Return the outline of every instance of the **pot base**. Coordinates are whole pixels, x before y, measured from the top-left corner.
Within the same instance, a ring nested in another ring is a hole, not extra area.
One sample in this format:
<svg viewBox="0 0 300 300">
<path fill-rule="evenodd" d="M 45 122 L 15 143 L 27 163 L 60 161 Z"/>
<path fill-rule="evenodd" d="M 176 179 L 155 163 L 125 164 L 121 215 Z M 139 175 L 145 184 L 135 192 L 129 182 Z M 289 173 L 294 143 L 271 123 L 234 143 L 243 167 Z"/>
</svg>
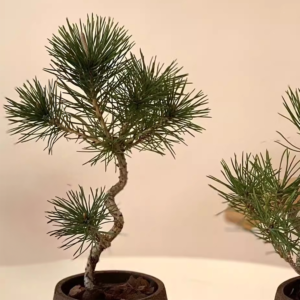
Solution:
<svg viewBox="0 0 300 300">
<path fill-rule="evenodd" d="M 167 297 L 165 287 L 162 281 L 152 276 L 145 274 L 136 272 L 126 271 L 121 271 L 113 270 L 111 271 L 101 271 L 95 272 L 96 281 L 105 284 L 112 284 L 119 285 L 124 284 L 128 281 L 131 276 L 137 277 L 141 277 L 147 280 L 154 288 L 154 293 L 138 300 L 167 300 Z M 79 285 L 84 286 L 84 281 L 83 283 L 84 273 L 76 275 L 61 280 L 56 286 L 53 300 L 68 300 L 75 299 L 68 296 L 69 291 L 75 286 Z"/>
</svg>

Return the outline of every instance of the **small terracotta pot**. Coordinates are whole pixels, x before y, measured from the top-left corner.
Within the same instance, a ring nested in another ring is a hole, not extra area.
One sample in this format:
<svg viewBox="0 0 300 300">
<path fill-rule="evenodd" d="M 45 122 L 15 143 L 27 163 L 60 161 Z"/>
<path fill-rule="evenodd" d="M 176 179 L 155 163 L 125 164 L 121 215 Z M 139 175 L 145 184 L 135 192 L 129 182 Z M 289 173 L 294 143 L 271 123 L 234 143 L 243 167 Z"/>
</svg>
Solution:
<svg viewBox="0 0 300 300">
<path fill-rule="evenodd" d="M 282 283 L 278 288 L 275 296 L 275 300 L 288 300 L 295 299 L 295 295 L 293 298 L 293 291 L 297 290 L 299 293 L 300 281 L 300 277 L 296 277 L 291 279 L 290 279 Z"/>
<path fill-rule="evenodd" d="M 155 286 L 155 293 L 140 300 L 167 300 L 166 290 L 163 282 L 156 278 L 146 274 L 136 272 L 126 271 L 110 270 L 112 271 L 99 271 L 95 272 L 95 276 L 97 281 L 107 284 L 109 283 L 114 284 L 125 283 L 131 276 L 144 278 Z M 71 276 L 62 280 L 56 285 L 53 300 L 70 300 L 75 299 L 68 296 L 68 294 L 70 289 L 77 285 L 83 285 L 83 279 L 84 273 Z"/>
</svg>

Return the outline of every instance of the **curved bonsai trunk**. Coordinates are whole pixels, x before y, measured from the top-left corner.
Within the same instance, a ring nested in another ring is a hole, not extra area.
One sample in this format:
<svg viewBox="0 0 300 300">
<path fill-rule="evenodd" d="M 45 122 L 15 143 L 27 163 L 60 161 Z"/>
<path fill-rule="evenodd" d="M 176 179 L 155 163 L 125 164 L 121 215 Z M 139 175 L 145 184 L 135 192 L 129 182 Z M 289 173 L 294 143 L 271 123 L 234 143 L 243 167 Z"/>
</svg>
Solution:
<svg viewBox="0 0 300 300">
<path fill-rule="evenodd" d="M 122 231 L 124 223 L 124 219 L 122 214 L 115 202 L 115 196 L 121 191 L 122 191 L 127 183 L 128 177 L 127 164 L 124 152 L 116 154 L 117 161 L 117 165 L 119 169 L 119 181 L 108 190 L 106 199 L 105 204 L 108 210 L 113 217 L 115 223 L 107 234 L 98 234 L 99 243 L 94 245 L 91 249 L 85 270 L 84 279 L 84 284 L 86 289 L 92 290 L 96 287 L 95 284 L 94 272 L 100 256 L 102 252 L 106 249 L 110 247 L 111 243 L 115 238 Z"/>
</svg>

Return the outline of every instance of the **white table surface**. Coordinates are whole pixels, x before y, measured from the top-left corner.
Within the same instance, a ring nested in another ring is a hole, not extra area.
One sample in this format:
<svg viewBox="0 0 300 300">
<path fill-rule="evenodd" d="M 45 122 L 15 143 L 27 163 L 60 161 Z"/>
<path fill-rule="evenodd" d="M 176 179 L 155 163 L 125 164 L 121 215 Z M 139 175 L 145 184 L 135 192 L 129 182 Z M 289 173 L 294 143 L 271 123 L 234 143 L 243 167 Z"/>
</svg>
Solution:
<svg viewBox="0 0 300 300">
<path fill-rule="evenodd" d="M 282 282 L 297 275 L 289 268 L 283 268 L 271 266 L 239 262 L 211 260 L 198 258 L 175 258 L 153 257 L 103 257 L 98 265 L 98 270 L 107 270 L 112 269 L 129 270 L 143 272 L 161 279 L 165 284 L 169 300 L 273 300 L 277 286 Z M 66 277 L 83 272 L 85 264 L 85 259 L 80 258 L 74 261 L 66 260 L 42 264 L 7 267 L 0 267 L 0 290 L 1 299 L 6 300 L 14 300 L 18 299 L 27 300 L 52 300 L 54 288 L 57 282 Z"/>
</svg>

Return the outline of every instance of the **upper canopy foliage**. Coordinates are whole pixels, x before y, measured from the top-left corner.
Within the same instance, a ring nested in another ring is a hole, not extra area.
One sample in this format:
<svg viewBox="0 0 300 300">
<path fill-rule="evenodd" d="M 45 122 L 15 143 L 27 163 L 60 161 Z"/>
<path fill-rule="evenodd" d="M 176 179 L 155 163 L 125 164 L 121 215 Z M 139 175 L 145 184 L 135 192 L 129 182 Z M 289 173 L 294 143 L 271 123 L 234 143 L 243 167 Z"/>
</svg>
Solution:
<svg viewBox="0 0 300 300">
<path fill-rule="evenodd" d="M 60 27 L 57 35 L 53 35 L 49 42 L 48 52 L 51 57 L 51 67 L 44 70 L 55 75 L 56 79 L 45 87 L 36 79 L 16 89 L 22 102 L 7 99 L 9 103 L 5 107 L 7 115 L 13 126 L 9 133 L 13 134 L 21 133 L 20 142 L 47 138 L 48 142 L 47 147 L 51 153 L 54 143 L 60 138 L 84 140 L 87 144 L 84 150 L 94 152 L 95 156 L 89 161 L 92 165 L 101 160 L 108 164 L 119 151 L 129 152 L 134 148 L 141 150 L 147 150 L 162 154 L 167 150 L 174 154 L 173 147 L 175 143 L 184 142 L 182 134 L 203 131 L 202 127 L 195 123 L 193 119 L 207 117 L 209 109 L 205 107 L 207 99 L 201 90 L 195 93 L 187 91 L 188 82 L 187 74 L 183 74 L 175 61 L 166 67 L 159 63 L 153 58 L 147 63 L 142 52 L 137 56 L 130 52 L 133 46 L 127 31 L 110 19 L 92 16 L 87 18 L 86 24 L 71 24 L 67 19 L 67 26 Z"/>
</svg>

